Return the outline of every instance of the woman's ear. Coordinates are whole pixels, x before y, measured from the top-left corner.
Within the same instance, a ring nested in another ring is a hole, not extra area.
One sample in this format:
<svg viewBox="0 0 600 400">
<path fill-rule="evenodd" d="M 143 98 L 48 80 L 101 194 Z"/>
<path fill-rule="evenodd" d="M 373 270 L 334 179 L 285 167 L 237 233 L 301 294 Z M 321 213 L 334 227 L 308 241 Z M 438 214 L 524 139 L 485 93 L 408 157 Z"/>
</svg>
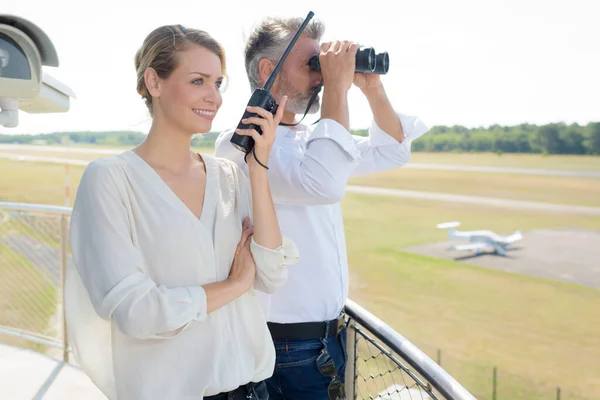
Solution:
<svg viewBox="0 0 600 400">
<path fill-rule="evenodd" d="M 160 97 L 160 79 L 158 75 L 154 69 L 149 67 L 145 70 L 144 75 L 144 79 L 146 87 L 150 96 L 155 97 Z"/>
</svg>

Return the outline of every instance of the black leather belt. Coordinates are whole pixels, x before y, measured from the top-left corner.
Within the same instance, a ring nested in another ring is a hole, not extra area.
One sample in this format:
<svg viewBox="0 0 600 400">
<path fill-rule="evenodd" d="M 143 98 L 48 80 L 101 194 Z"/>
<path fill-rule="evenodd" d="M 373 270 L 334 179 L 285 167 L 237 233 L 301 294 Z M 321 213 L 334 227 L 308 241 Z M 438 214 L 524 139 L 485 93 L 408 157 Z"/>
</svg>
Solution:
<svg viewBox="0 0 600 400">
<path fill-rule="evenodd" d="M 286 324 L 268 322 L 267 324 L 273 339 L 316 339 L 325 337 L 328 324 L 329 326 L 329 336 L 334 336 L 338 334 L 345 325 L 345 321 L 343 315 L 336 319 L 325 322 L 284 323 Z"/>
<path fill-rule="evenodd" d="M 258 383 L 252 382 L 245 385 L 240 386 L 232 391 L 220 393 L 216 395 L 210 396 L 205 396 L 203 400 L 245 400 L 247 399 L 264 400 L 268 399 L 268 391 L 265 380 Z"/>
</svg>

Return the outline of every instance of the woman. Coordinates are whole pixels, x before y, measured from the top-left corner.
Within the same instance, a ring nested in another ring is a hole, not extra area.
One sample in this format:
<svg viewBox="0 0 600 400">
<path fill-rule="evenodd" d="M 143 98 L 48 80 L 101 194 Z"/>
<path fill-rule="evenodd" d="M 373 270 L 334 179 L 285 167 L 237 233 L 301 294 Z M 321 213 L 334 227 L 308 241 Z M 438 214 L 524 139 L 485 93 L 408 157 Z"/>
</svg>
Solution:
<svg viewBox="0 0 600 400">
<path fill-rule="evenodd" d="M 253 288 L 271 293 L 286 281 L 286 266 L 298 260 L 297 249 L 291 241 L 281 236 L 269 190 L 266 166 L 285 100 L 274 117 L 264 109 L 249 108 L 261 116 L 244 122 L 260 125 L 264 134 L 246 130 L 237 132 L 255 139 L 255 157 L 248 157 L 249 178 L 230 161 L 192 152 L 190 146 L 193 133 L 208 132 L 222 101 L 220 88 L 225 70 L 225 57 L 221 46 L 205 32 L 176 26 L 164 26 L 152 31 L 135 57 L 138 92 L 145 100 L 153 119 L 148 136 L 139 146 L 114 157 L 96 160 L 87 166 L 80 183 L 71 219 L 71 243 L 73 262 L 67 276 L 65 302 L 68 332 L 75 359 L 108 398 L 122 400 L 162 400 L 246 398 L 262 399 L 266 390 L 261 382 L 273 373 L 275 355 L 269 332 Z"/>
</svg>

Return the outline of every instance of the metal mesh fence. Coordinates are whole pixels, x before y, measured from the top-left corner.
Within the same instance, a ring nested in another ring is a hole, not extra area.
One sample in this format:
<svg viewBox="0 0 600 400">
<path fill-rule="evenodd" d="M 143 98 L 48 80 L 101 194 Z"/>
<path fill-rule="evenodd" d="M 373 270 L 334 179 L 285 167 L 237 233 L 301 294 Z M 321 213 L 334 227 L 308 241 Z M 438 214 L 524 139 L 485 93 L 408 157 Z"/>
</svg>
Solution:
<svg viewBox="0 0 600 400">
<path fill-rule="evenodd" d="M 67 241 L 68 215 L 38 211 L 0 208 L 0 329 L 9 344 L 30 348 L 43 353 L 60 353 L 64 343 L 62 307 L 62 265 L 67 256 Z"/>
<path fill-rule="evenodd" d="M 350 324 L 350 329 L 354 330 L 354 334 L 348 337 L 354 337 L 354 378 L 355 382 L 354 391 L 354 399 L 369 400 L 433 400 L 444 399 L 440 395 L 435 393 L 431 385 L 408 366 L 393 352 L 375 339 L 363 328 L 355 324 Z"/>
</svg>

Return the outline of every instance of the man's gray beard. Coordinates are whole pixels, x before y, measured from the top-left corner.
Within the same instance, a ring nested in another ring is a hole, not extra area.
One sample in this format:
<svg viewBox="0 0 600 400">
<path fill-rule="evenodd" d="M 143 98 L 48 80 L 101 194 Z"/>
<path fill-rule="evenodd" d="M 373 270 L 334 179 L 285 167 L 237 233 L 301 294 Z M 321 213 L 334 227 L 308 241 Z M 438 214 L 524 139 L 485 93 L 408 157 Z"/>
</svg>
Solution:
<svg viewBox="0 0 600 400">
<path fill-rule="evenodd" d="M 283 74 L 281 76 L 281 88 L 279 91 L 279 95 L 287 95 L 288 99 L 286 103 L 286 109 L 291 112 L 304 115 L 305 111 L 314 92 L 305 93 L 301 93 L 289 83 L 289 82 Z M 318 95 L 313 102 L 307 114 L 313 114 L 318 112 L 320 108 L 319 97 Z"/>
<path fill-rule="evenodd" d="M 304 114 L 305 112 L 311 97 L 312 97 L 312 93 L 308 94 L 300 94 L 298 93 L 292 97 L 291 95 L 288 95 L 288 99 L 286 105 L 287 110 L 292 112 L 296 114 Z M 317 96 L 311 105 L 310 109 L 308 110 L 307 114 L 314 114 L 318 112 L 320 108 L 319 96 Z"/>
</svg>

